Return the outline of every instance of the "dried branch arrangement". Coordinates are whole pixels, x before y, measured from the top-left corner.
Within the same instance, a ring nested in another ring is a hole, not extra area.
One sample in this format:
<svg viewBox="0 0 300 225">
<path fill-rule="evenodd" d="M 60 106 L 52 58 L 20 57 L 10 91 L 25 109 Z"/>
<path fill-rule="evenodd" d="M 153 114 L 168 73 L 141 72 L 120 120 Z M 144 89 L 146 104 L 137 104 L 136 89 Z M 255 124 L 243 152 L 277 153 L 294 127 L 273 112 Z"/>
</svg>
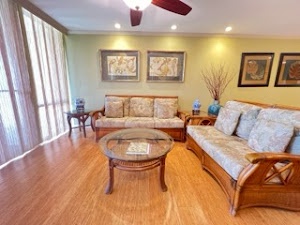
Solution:
<svg viewBox="0 0 300 225">
<path fill-rule="evenodd" d="M 220 100 L 221 95 L 222 95 L 229 83 L 233 80 L 234 76 L 225 66 L 224 64 L 216 65 L 212 64 L 209 69 L 204 69 L 200 71 L 200 74 L 206 85 L 210 93 L 211 97 L 215 100 Z"/>
</svg>

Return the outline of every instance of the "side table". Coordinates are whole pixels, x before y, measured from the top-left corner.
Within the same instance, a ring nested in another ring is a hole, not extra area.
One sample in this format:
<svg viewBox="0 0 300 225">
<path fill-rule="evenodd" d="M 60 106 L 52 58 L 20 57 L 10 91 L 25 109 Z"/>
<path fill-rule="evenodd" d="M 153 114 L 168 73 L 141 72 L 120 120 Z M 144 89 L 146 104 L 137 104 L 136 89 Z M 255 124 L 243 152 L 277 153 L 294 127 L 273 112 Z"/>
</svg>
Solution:
<svg viewBox="0 0 300 225">
<path fill-rule="evenodd" d="M 74 118 L 76 118 L 78 120 L 80 132 L 82 127 L 84 133 L 84 137 L 86 137 L 85 123 L 88 118 L 91 111 L 92 110 L 88 110 L 84 109 L 86 110 L 72 110 L 64 113 L 68 114 L 67 115 L 67 119 L 69 126 L 69 136 L 70 138 L 73 127 L 72 129 L 71 119 Z"/>
<path fill-rule="evenodd" d="M 218 117 L 208 115 L 208 113 L 207 112 L 199 111 L 201 112 L 197 115 L 193 115 L 191 112 L 187 113 L 188 115 L 188 125 L 200 125 L 213 126 L 217 118 Z"/>
</svg>

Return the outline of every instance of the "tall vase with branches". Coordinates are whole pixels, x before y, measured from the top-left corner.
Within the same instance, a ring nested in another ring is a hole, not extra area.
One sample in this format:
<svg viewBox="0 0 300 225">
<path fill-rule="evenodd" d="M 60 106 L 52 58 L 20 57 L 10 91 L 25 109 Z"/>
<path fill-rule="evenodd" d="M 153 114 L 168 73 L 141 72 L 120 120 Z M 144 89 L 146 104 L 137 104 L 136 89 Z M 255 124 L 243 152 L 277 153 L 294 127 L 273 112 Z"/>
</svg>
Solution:
<svg viewBox="0 0 300 225">
<path fill-rule="evenodd" d="M 209 68 L 204 69 L 200 71 L 200 74 L 211 96 L 214 100 L 214 101 L 213 105 L 210 105 L 208 111 L 209 114 L 216 116 L 218 115 L 220 107 L 219 103 L 221 96 L 224 92 L 228 85 L 233 79 L 234 78 L 234 74 L 228 69 L 224 63 L 222 64 L 216 65 L 212 64 Z"/>
</svg>

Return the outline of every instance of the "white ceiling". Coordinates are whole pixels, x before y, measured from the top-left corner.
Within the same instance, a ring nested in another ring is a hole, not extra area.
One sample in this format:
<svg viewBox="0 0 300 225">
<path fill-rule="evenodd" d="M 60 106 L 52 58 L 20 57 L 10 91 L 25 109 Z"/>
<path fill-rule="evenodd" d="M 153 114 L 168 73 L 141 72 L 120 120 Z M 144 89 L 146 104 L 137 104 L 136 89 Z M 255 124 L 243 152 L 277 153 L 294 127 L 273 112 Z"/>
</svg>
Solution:
<svg viewBox="0 0 300 225">
<path fill-rule="evenodd" d="M 141 25 L 136 27 L 131 27 L 129 13 L 129 9 L 122 0 L 29 0 L 35 5 L 68 29 L 70 33 L 104 33 L 117 32 L 113 25 L 120 22 L 121 28 L 118 32 L 129 33 L 171 33 L 191 35 L 224 34 L 225 27 L 231 25 L 233 28 L 229 35 L 238 36 L 282 37 L 295 38 L 300 38 L 300 0 L 252 0 L 248 1 L 242 0 L 181 0 L 185 3 L 191 6 L 192 10 L 187 16 L 183 16 L 172 13 L 153 5 L 151 5 L 144 10 Z M 169 27 L 174 24 L 179 28 L 174 32 Z"/>
</svg>

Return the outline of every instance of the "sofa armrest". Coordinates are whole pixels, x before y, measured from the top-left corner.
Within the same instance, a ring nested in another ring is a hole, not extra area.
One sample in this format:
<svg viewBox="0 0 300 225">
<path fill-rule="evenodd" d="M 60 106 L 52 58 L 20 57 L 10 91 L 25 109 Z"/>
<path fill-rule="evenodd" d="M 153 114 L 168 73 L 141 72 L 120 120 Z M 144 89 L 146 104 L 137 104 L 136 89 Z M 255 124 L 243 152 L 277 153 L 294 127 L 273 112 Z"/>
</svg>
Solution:
<svg viewBox="0 0 300 225">
<path fill-rule="evenodd" d="M 93 130 L 94 132 L 95 130 L 95 121 L 100 118 L 100 117 L 105 115 L 105 109 L 103 106 L 101 109 L 90 112 L 90 114 L 89 114 L 91 118 L 91 126 Z"/>
<path fill-rule="evenodd" d="M 263 186 L 267 185 L 280 186 L 292 186 L 300 188 L 300 155 L 294 155 L 287 153 L 277 153 L 266 152 L 262 153 L 250 153 L 245 156 L 250 163 L 241 173 L 238 179 L 237 185 L 241 187 L 247 185 Z"/>
<path fill-rule="evenodd" d="M 189 118 L 189 114 L 181 111 L 179 111 L 178 110 L 177 115 L 180 119 L 184 121 L 184 126 L 185 128 L 188 123 Z"/>
<path fill-rule="evenodd" d="M 293 155 L 289 153 L 277 153 L 265 152 L 263 153 L 250 153 L 245 156 L 247 160 L 253 164 L 255 164 L 264 161 L 285 161 L 290 160 L 292 159 L 300 162 L 300 155 Z"/>
</svg>

